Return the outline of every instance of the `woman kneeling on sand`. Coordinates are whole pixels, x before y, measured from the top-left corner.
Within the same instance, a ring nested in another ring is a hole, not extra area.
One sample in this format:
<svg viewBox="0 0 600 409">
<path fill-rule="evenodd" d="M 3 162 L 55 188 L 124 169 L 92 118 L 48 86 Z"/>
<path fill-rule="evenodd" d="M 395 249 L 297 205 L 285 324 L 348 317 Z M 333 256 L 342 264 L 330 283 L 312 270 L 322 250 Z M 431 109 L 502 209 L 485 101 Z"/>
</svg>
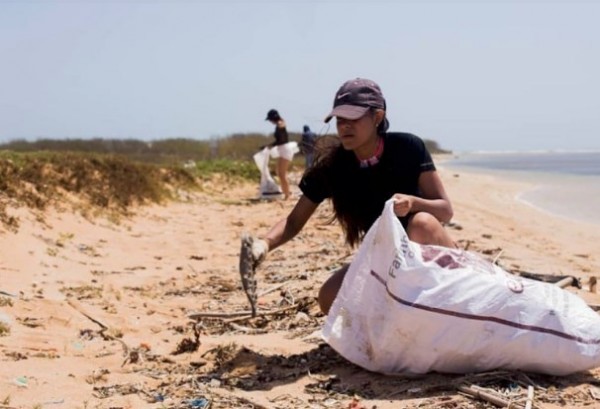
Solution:
<svg viewBox="0 0 600 409">
<path fill-rule="evenodd" d="M 264 260 L 268 252 L 282 245 L 298 234 L 322 201 L 331 199 L 335 217 L 340 223 L 345 234 L 346 242 L 351 246 L 357 245 L 382 211 L 386 201 L 393 197 L 395 201 L 394 210 L 405 228 L 411 240 L 418 243 L 454 247 L 453 241 L 441 223 L 450 221 L 453 214 L 452 207 L 431 157 L 422 140 L 413 134 L 388 132 L 389 123 L 386 117 L 386 103 L 379 86 L 371 80 L 357 78 L 345 82 L 336 93 L 332 110 L 325 119 L 325 123 L 335 116 L 338 137 L 336 143 L 318 152 L 314 166 L 305 172 L 299 185 L 302 195 L 289 215 L 274 225 L 263 238 L 244 238 L 252 242 L 246 247 L 250 253 L 240 257 L 252 257 L 254 267 Z M 326 315 L 338 292 L 348 267 L 347 265 L 333 273 L 320 289 L 318 300 L 322 310 Z"/>
</svg>

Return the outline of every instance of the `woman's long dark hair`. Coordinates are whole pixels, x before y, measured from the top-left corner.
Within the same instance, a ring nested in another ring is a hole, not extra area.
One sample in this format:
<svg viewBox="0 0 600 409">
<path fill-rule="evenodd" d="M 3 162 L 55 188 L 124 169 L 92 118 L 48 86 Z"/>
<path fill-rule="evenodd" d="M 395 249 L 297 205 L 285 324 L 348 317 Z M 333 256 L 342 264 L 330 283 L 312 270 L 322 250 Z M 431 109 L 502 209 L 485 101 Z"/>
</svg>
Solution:
<svg viewBox="0 0 600 409">
<path fill-rule="evenodd" d="M 352 151 L 348 151 L 343 148 L 337 136 L 327 135 L 318 138 L 315 148 L 315 161 L 312 167 L 307 170 L 307 175 L 321 179 L 332 194 L 331 199 L 334 213 L 329 221 L 331 223 L 336 220 L 340 223 L 347 243 L 351 246 L 355 246 L 361 241 L 369 226 L 367 226 L 360 216 L 360 210 L 362 199 L 352 185 L 356 180 L 353 174 L 347 170 L 355 167 L 356 160 Z"/>
</svg>

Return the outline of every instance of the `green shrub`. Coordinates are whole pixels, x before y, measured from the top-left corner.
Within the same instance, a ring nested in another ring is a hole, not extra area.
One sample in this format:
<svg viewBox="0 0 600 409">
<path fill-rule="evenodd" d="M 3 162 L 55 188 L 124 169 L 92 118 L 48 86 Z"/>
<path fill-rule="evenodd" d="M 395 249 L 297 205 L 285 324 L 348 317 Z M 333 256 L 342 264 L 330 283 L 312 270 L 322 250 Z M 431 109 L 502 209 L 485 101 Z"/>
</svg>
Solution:
<svg viewBox="0 0 600 409">
<path fill-rule="evenodd" d="M 254 162 L 248 161 L 224 159 L 214 159 L 216 160 L 198 161 L 195 165 L 195 170 L 200 178 L 204 179 L 214 174 L 221 174 L 235 179 L 250 180 L 256 180 L 260 179 L 260 172 Z"/>
</svg>

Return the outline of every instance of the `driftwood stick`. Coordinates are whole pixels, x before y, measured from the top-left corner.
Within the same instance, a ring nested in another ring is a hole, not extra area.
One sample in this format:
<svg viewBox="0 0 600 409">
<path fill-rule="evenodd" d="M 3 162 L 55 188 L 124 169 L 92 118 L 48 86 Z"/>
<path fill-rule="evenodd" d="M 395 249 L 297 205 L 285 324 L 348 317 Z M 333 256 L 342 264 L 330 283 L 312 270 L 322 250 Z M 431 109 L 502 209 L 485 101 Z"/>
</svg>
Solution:
<svg viewBox="0 0 600 409">
<path fill-rule="evenodd" d="M 332 262 L 329 263 L 324 267 L 328 268 L 337 264 L 344 260 L 353 255 L 353 252 L 346 252 L 345 254 L 340 257 L 336 259 Z"/>
<path fill-rule="evenodd" d="M 526 374 L 522 372 L 520 372 L 518 376 L 526 381 L 524 382 L 522 381 L 520 382 L 522 386 L 527 386 L 531 385 L 532 386 L 536 389 L 542 391 L 547 391 L 547 389 L 541 386 L 536 382 L 535 382 Z"/>
<path fill-rule="evenodd" d="M 96 319 L 89 314 L 85 310 L 79 303 L 72 299 L 67 299 L 67 303 L 73 308 L 86 317 L 98 325 L 104 330 L 108 329 L 109 327 L 100 321 Z"/>
<path fill-rule="evenodd" d="M 498 265 L 498 261 L 501 255 L 503 254 L 504 250 L 505 249 L 501 249 L 497 255 L 495 257 L 492 262 L 492 264 L 494 264 Z"/>
<path fill-rule="evenodd" d="M 268 330 L 263 328 L 254 328 L 246 327 L 232 322 L 228 324 L 235 330 L 243 332 L 249 334 L 253 335 L 256 334 L 264 334 L 268 332 Z"/>
<path fill-rule="evenodd" d="M 569 286 L 573 284 L 575 281 L 574 277 L 566 277 L 555 283 L 555 285 L 561 288 L 564 288 Z"/>
<path fill-rule="evenodd" d="M 339 262 L 351 256 L 352 256 L 353 252 L 346 252 L 344 255 L 335 260 L 335 262 Z"/>
<path fill-rule="evenodd" d="M 470 246 L 473 242 L 472 240 L 467 240 L 465 245 L 464 247 L 464 251 L 468 251 Z"/>
<path fill-rule="evenodd" d="M 282 283 L 274 286 L 269 289 L 265 290 L 257 295 L 259 298 L 271 293 L 277 290 L 286 285 L 286 283 Z"/>
<path fill-rule="evenodd" d="M 18 348 L 22 350 L 28 350 L 37 352 L 50 353 L 57 353 L 59 349 L 53 347 L 47 348 L 30 347 L 24 346 L 19 346 Z M 6 345 L 0 343 L 0 347 L 6 347 Z M 0 405 L 0 409 L 2 408 Z"/>
<path fill-rule="evenodd" d="M 595 293 L 597 292 L 597 278 L 595 277 L 590 277 L 589 282 L 589 290 L 590 292 Z"/>
<path fill-rule="evenodd" d="M 287 307 L 281 308 L 276 310 L 266 311 L 262 313 L 257 314 L 257 316 L 264 316 L 275 315 L 280 314 L 289 310 L 297 309 L 298 305 L 294 304 Z M 229 323 L 241 321 L 244 321 L 248 319 L 253 318 L 250 314 L 245 316 L 228 319 L 223 321 L 225 323 Z"/>
<path fill-rule="evenodd" d="M 204 318 L 229 318 L 246 316 L 252 314 L 252 311 L 240 311 L 238 312 L 194 312 L 187 315 L 188 319 L 197 320 Z"/>
<path fill-rule="evenodd" d="M 472 397 L 480 399 L 493 404 L 498 407 L 504 408 L 508 406 L 509 402 L 494 394 L 490 392 L 484 390 L 474 385 L 469 386 L 465 385 L 460 385 L 457 389 L 462 392 Z"/>
<path fill-rule="evenodd" d="M 122 340 L 110 334 L 105 333 L 109 328 L 108 326 L 95 318 L 85 311 L 85 310 L 79 303 L 72 299 L 67 299 L 67 303 L 73 308 L 90 320 L 98 325 L 102 328 L 100 332 L 104 338 L 116 341 L 123 347 L 124 355 L 128 356 L 131 350 L 127 344 Z"/>
<path fill-rule="evenodd" d="M 534 390 L 533 386 L 529 385 L 528 388 L 527 401 L 526 399 L 525 409 L 532 409 L 533 402 L 534 396 Z"/>
<path fill-rule="evenodd" d="M 248 318 L 252 316 L 252 311 L 246 310 L 245 311 L 233 312 L 228 313 L 224 312 L 223 313 L 215 312 L 197 312 L 191 313 L 187 315 L 188 319 L 197 320 L 204 318 L 232 318 L 236 319 L 241 318 Z M 258 312 L 257 316 L 264 316 L 275 315 L 298 307 L 297 303 L 289 306 L 275 310 L 270 310 Z"/>
</svg>

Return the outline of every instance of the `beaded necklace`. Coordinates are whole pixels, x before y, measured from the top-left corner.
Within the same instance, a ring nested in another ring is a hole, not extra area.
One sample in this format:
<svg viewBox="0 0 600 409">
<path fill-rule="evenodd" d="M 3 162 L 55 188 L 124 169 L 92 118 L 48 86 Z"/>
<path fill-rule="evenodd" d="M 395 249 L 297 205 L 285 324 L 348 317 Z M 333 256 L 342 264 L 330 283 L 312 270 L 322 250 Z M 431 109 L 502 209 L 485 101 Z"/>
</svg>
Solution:
<svg viewBox="0 0 600 409">
<path fill-rule="evenodd" d="M 360 167 L 363 168 L 367 168 L 367 167 L 376 165 L 379 161 L 383 152 L 384 146 L 384 142 L 382 137 L 380 137 L 378 143 L 378 144 L 374 153 L 372 156 L 366 159 L 360 159 L 357 157 L 358 161 L 359 159 Z"/>
</svg>

